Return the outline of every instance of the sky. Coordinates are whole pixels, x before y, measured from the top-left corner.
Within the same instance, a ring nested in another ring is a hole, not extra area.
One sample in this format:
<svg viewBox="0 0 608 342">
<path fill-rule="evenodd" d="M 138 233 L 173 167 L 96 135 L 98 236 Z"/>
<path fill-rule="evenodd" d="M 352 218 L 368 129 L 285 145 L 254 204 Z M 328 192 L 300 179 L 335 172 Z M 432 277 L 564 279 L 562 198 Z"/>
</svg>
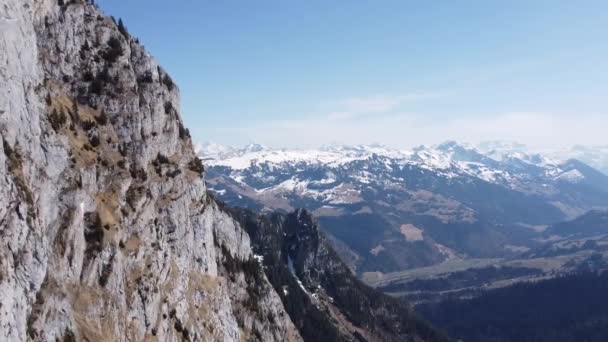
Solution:
<svg viewBox="0 0 608 342">
<path fill-rule="evenodd" d="M 181 113 L 196 142 L 210 141 L 237 146 L 255 142 L 277 147 L 313 147 L 328 143 L 365 144 L 376 143 L 403 148 L 452 140 L 472 143 L 488 140 L 518 141 L 534 147 L 563 147 L 576 144 L 608 145 L 608 1 L 514 0 L 505 1 L 307 0 L 208 0 L 96 0 L 107 13 L 123 19 L 129 31 L 136 36 L 171 74 L 181 90 Z"/>
</svg>

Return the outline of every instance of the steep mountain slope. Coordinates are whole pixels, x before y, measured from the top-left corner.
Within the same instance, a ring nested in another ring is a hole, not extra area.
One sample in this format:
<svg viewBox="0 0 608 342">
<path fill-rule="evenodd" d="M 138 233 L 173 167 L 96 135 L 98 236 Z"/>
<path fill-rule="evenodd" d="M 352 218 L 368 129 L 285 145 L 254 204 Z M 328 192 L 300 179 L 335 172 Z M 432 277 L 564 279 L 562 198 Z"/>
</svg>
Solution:
<svg viewBox="0 0 608 342">
<path fill-rule="evenodd" d="M 208 167 L 208 182 L 211 190 L 227 203 L 259 210 L 282 210 L 287 212 L 299 207 L 307 208 L 318 216 L 323 230 L 329 233 L 334 244 L 351 267 L 361 273 L 373 271 L 388 272 L 429 265 L 452 259 L 469 258 L 507 257 L 537 246 L 541 230 L 548 225 L 578 216 L 591 209 L 608 207 L 608 177 L 577 161 L 558 163 L 542 156 L 510 153 L 499 156 L 481 153 L 473 147 L 447 142 L 438 146 L 417 148 L 411 151 L 401 151 L 379 146 L 325 146 L 317 150 L 276 150 L 257 145 L 244 149 L 203 146 L 199 153 Z"/>
<path fill-rule="evenodd" d="M 179 116 L 179 92 L 169 77 L 127 31 L 89 3 L 75 1 L 29 0 L 0 0 L 0 93 L 0 326 L 0 341 L 97 341 L 101 340 L 124 341 L 221 340 L 300 341 L 300 336 L 282 306 L 280 299 L 254 260 L 248 235 L 207 196 L 201 168 Z"/>
<path fill-rule="evenodd" d="M 320 232 L 317 224 L 308 211 L 298 210 L 288 214 L 272 214 L 260 216 L 242 208 L 229 210 L 245 228 L 251 237 L 254 250 L 263 263 L 266 274 L 281 298 L 285 307 L 305 340 L 320 341 L 448 341 L 446 337 L 438 333 L 417 318 L 410 307 L 404 301 L 378 293 L 360 282 L 339 258 Z"/>
<path fill-rule="evenodd" d="M 332 341 L 341 338 L 425 341 L 446 340 L 411 315 L 402 302 L 393 301 L 398 318 L 381 313 L 365 316 L 368 323 L 357 325 L 356 331 L 349 330 L 354 321 L 330 321 L 334 316 L 319 312 L 314 323 L 334 330 L 336 335 L 300 335 L 311 330 L 303 327 L 297 306 L 285 310 L 285 294 L 270 273 L 267 278 L 258 255 L 253 254 L 250 237 L 240 224 L 241 218 L 219 206 L 207 192 L 204 169 L 179 115 L 179 92 L 170 77 L 119 22 L 105 16 L 89 1 L 21 0 L 0 0 L 0 91 L 0 155 L 0 341 L 302 341 Z M 329 279 L 352 280 L 352 276 L 343 268 Z M 369 297 L 361 297 L 350 303 L 369 309 Z M 287 284 L 297 284 L 297 276 L 288 272 Z M 255 237 L 255 249 L 265 248 L 260 239 Z M 365 287 L 368 296 L 382 296 Z M 307 307 L 316 307 L 309 295 Z M 387 326 L 379 326 L 377 319 L 383 319 Z M 292 227 L 293 235 L 304 226 Z"/>
</svg>

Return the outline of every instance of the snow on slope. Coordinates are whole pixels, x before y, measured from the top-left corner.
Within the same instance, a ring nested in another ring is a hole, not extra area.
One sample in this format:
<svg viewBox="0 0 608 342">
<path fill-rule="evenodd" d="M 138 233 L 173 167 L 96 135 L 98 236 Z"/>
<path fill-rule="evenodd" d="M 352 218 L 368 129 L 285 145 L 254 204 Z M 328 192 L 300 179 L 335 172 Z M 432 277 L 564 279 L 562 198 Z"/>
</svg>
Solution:
<svg viewBox="0 0 608 342">
<path fill-rule="evenodd" d="M 561 180 L 567 181 L 572 183 L 576 183 L 585 179 L 585 177 L 579 170 L 575 169 L 564 172 L 555 178 Z"/>
<path fill-rule="evenodd" d="M 498 160 L 509 158 L 517 158 L 530 161 L 536 164 L 551 164 L 556 165 L 564 163 L 570 159 L 577 159 L 602 172 L 608 176 L 608 145 L 598 146 L 587 146 L 577 145 L 570 148 L 530 148 L 525 145 L 511 142 L 492 141 L 490 142 L 482 142 L 475 147 L 483 153 Z"/>
<path fill-rule="evenodd" d="M 223 149 L 218 154 L 218 149 L 215 144 L 209 143 L 210 148 L 205 148 L 204 144 L 200 151 L 199 156 L 205 160 L 208 160 L 207 164 L 211 166 L 224 166 L 229 167 L 234 170 L 242 170 L 248 168 L 253 164 L 267 163 L 274 164 L 290 163 L 295 164 L 300 163 L 339 166 L 357 160 L 363 160 L 368 158 L 375 154 L 378 155 L 389 156 L 392 158 L 401 158 L 405 157 L 401 152 L 381 146 L 354 146 L 326 145 L 319 149 L 300 150 L 296 149 L 291 150 L 283 149 L 272 149 L 256 144 L 254 149 L 251 144 L 242 149 L 227 148 Z M 231 153 L 222 153 L 227 150 Z"/>
<path fill-rule="evenodd" d="M 325 145 L 318 149 L 275 149 L 256 144 L 251 144 L 242 149 L 223 147 L 210 143 L 202 145 L 199 154 L 209 167 L 224 167 L 230 169 L 230 176 L 237 181 L 243 183 L 243 172 L 262 165 L 269 170 L 280 170 L 290 166 L 292 171 L 310 167 L 323 167 L 329 169 L 349 168 L 357 161 L 364 162 L 362 169 L 357 171 L 352 177 L 362 184 L 369 184 L 373 182 L 399 182 L 403 179 L 388 179 L 384 174 L 390 174 L 393 168 L 413 167 L 432 172 L 437 176 L 446 178 L 465 177 L 474 177 L 487 182 L 520 189 L 541 184 L 546 181 L 557 180 L 573 182 L 579 182 L 586 177 L 577 170 L 566 171 L 560 168 L 560 163 L 554 159 L 537 154 L 528 154 L 523 151 L 522 145 L 512 144 L 486 144 L 481 147 L 460 144 L 452 141 L 430 147 L 422 146 L 409 150 L 399 150 L 380 145 Z M 311 194 L 314 190 L 310 189 L 311 184 L 316 186 L 333 184 L 337 181 L 330 176 L 323 179 L 300 179 L 292 177 L 256 190 L 261 191 L 277 190 L 292 191 Z M 258 169 L 256 177 L 266 182 L 274 179 Z M 368 170 L 371 163 L 380 161 L 380 169 Z"/>
</svg>

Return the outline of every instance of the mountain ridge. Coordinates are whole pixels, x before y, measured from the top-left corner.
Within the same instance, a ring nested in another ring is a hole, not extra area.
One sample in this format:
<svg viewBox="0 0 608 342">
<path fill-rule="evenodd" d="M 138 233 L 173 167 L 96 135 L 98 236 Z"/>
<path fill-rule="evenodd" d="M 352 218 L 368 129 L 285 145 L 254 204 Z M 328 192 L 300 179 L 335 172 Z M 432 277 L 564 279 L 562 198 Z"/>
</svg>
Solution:
<svg viewBox="0 0 608 342">
<path fill-rule="evenodd" d="M 448 141 L 440 145 L 401 151 L 379 145 L 365 146 L 330 145 L 322 148 L 301 150 L 262 148 L 252 152 L 235 149 L 221 155 L 199 153 L 207 167 L 209 188 L 222 200 L 230 204 L 260 210 L 279 210 L 288 212 L 300 207 L 308 209 L 319 217 L 323 230 L 328 233 L 345 260 L 350 260 L 352 268 L 362 271 L 396 271 L 406 268 L 429 265 L 455 257 L 497 257 L 512 255 L 513 250 L 536 247 L 539 227 L 574 218 L 589 210 L 606 208 L 608 204 L 608 177 L 579 161 L 557 162 L 541 155 L 511 154 L 504 158 L 497 158 L 483 153 L 473 146 Z M 422 238 L 412 238 L 413 234 L 421 234 Z"/>
<path fill-rule="evenodd" d="M 447 140 L 442 143 L 427 146 L 423 145 L 407 149 L 395 148 L 380 144 L 354 145 L 334 143 L 322 145 L 317 148 L 275 148 L 255 143 L 251 143 L 241 148 L 209 142 L 197 145 L 197 151 L 205 158 L 216 160 L 224 160 L 237 155 L 241 156 L 249 152 L 264 152 L 281 151 L 302 152 L 306 151 L 311 152 L 317 151 L 343 153 L 348 151 L 372 154 L 376 153 L 381 155 L 406 157 L 412 155 L 416 151 L 431 149 L 444 150 L 454 146 L 479 153 L 498 162 L 508 159 L 518 159 L 534 165 L 541 164 L 550 164 L 557 165 L 562 164 L 571 159 L 580 161 L 606 174 L 608 170 L 608 164 L 603 160 L 608 160 L 608 146 L 584 146 L 576 145 L 569 149 L 553 149 L 529 148 L 523 144 L 502 141 L 484 142 L 478 144 L 460 143 L 453 140 Z M 256 150 L 252 151 L 250 146 L 256 146 Z M 221 150 L 216 152 L 212 149 L 217 148 Z"/>
<path fill-rule="evenodd" d="M 298 341 L 304 340 L 253 250 L 252 239 L 237 219 L 207 192 L 205 168 L 194 151 L 190 135 L 181 118 L 179 89 L 170 76 L 129 32 L 122 21 L 104 15 L 93 1 L 0 0 L 0 25 L 4 31 L 0 43 L 0 91 L 8 96 L 0 97 L 0 269 L 0 340 L 15 341 Z M 389 340 L 422 340 L 417 331 L 405 330 L 390 336 Z M 319 323 L 329 325 L 328 316 L 321 315 Z M 287 278 L 293 285 L 295 277 L 289 273 Z M 426 326 L 425 331 L 433 333 L 433 328 Z"/>
</svg>

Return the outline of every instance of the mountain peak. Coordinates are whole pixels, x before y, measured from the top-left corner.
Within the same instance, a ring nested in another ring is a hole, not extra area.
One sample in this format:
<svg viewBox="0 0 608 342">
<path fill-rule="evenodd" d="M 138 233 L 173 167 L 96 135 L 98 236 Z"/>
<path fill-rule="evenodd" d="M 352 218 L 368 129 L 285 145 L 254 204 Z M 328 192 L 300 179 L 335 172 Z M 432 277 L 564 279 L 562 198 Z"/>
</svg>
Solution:
<svg viewBox="0 0 608 342">
<path fill-rule="evenodd" d="M 465 145 L 467 144 L 460 143 L 454 140 L 447 140 L 435 146 L 436 149 L 444 151 L 463 150 L 467 149 L 471 149 L 473 148 Z"/>
<path fill-rule="evenodd" d="M 248 144 L 238 151 L 244 152 L 242 153 L 259 152 L 269 150 L 269 149 L 267 146 L 253 142 Z"/>
</svg>

